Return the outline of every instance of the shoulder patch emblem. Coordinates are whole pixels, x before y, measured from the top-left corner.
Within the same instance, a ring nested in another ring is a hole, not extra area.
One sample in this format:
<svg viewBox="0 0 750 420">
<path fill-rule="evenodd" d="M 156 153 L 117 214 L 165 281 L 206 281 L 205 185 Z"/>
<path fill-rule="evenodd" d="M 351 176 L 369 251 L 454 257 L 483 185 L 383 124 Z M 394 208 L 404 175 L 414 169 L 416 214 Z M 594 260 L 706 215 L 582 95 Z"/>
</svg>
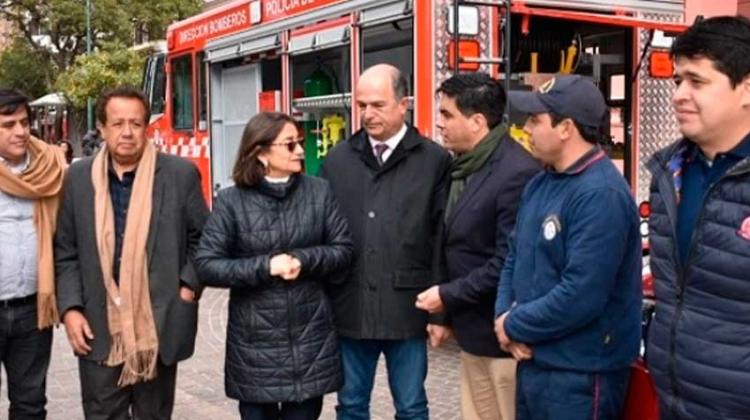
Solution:
<svg viewBox="0 0 750 420">
<path fill-rule="evenodd" d="M 737 230 L 737 235 L 746 240 L 750 241 L 750 216 L 746 218 L 745 218 L 742 223 L 738 231 Z"/>
<path fill-rule="evenodd" d="M 561 230 L 562 227 L 558 217 L 554 214 L 546 217 L 542 225 L 543 233 L 544 238 L 548 241 L 553 240 Z"/>
</svg>

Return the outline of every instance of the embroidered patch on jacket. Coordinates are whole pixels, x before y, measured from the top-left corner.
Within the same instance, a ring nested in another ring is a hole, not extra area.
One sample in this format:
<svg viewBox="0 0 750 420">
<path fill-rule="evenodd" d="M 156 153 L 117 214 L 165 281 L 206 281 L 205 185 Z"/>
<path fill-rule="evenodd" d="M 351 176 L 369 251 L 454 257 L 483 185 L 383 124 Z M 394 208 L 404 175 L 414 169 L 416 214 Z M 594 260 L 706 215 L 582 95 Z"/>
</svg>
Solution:
<svg viewBox="0 0 750 420">
<path fill-rule="evenodd" d="M 750 217 L 746 217 L 743 221 L 740 228 L 737 232 L 737 235 L 746 240 L 750 241 Z"/>
<path fill-rule="evenodd" d="M 546 217 L 542 225 L 543 233 L 544 238 L 549 241 L 553 240 L 561 230 L 561 224 L 557 215 L 552 214 Z"/>
</svg>

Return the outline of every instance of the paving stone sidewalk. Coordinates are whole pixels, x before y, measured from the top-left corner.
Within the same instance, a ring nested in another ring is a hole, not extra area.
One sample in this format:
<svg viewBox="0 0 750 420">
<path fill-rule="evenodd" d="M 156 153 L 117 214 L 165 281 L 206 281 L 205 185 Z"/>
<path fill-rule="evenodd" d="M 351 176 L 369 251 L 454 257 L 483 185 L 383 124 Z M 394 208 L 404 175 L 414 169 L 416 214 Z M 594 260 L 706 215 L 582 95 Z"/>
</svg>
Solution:
<svg viewBox="0 0 750 420">
<path fill-rule="evenodd" d="M 174 420 L 212 420 L 239 419 L 237 403 L 224 395 L 223 375 L 224 348 L 227 314 L 228 292 L 208 288 L 201 300 L 199 330 L 195 355 L 179 365 Z M 48 420 L 74 420 L 83 419 L 80 401 L 80 392 L 77 362 L 67 342 L 62 326 L 55 331 L 52 359 L 48 377 Z M 458 348 L 452 342 L 442 348 L 430 351 L 427 384 L 428 399 L 430 403 L 430 418 L 437 420 L 459 420 L 458 375 Z M 393 419 L 394 415 L 383 364 L 381 359 L 372 398 L 372 419 L 377 420 Z M 325 400 L 321 419 L 335 419 L 335 395 L 328 395 Z M 3 372 L 2 383 L 3 387 L 0 399 L 0 419 L 7 419 L 7 383 Z"/>
</svg>

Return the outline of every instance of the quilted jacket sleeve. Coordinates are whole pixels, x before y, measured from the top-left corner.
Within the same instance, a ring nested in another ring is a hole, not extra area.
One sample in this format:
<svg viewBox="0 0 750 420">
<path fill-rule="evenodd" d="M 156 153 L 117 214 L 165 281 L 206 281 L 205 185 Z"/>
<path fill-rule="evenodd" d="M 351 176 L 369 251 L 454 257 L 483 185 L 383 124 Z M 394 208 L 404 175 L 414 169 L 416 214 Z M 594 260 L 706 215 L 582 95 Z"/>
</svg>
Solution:
<svg viewBox="0 0 750 420">
<path fill-rule="evenodd" d="M 257 287 L 272 280 L 269 263 L 271 255 L 261 255 L 250 257 L 233 257 L 233 249 L 237 232 L 237 225 L 236 214 L 231 207 L 232 202 L 226 194 L 220 194 L 214 204 L 214 208 L 205 225 L 201 239 L 194 259 L 196 268 L 202 285 L 216 287 L 232 288 L 239 287 Z"/>
<path fill-rule="evenodd" d="M 338 204 L 333 195 L 330 185 L 326 181 L 324 195 L 324 239 L 321 245 L 295 249 L 288 252 L 300 260 L 302 269 L 301 276 L 308 277 L 320 278 L 328 282 L 335 282 L 343 276 L 334 275 L 345 270 L 350 266 L 353 256 L 353 243 L 346 220 L 342 213 Z"/>
</svg>

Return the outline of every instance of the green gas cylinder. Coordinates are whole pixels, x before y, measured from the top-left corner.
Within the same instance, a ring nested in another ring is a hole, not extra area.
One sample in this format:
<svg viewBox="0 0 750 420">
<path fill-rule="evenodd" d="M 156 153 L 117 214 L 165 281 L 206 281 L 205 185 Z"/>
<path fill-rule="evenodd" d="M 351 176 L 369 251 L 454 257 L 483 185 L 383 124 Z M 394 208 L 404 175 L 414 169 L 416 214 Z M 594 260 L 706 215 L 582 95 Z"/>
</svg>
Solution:
<svg viewBox="0 0 750 420">
<path fill-rule="evenodd" d="M 303 88 L 305 98 L 306 97 L 311 97 L 332 94 L 332 79 L 324 72 L 319 65 L 304 81 Z"/>
<path fill-rule="evenodd" d="M 321 124 L 319 120 L 320 115 L 308 114 L 303 125 L 304 127 L 305 149 L 305 167 L 306 173 L 317 176 L 323 159 L 318 157 L 318 150 L 322 142 L 320 130 Z M 327 95 L 333 93 L 333 84 L 331 78 L 318 66 L 304 81 L 303 87 L 304 97 L 313 97 Z"/>
</svg>

